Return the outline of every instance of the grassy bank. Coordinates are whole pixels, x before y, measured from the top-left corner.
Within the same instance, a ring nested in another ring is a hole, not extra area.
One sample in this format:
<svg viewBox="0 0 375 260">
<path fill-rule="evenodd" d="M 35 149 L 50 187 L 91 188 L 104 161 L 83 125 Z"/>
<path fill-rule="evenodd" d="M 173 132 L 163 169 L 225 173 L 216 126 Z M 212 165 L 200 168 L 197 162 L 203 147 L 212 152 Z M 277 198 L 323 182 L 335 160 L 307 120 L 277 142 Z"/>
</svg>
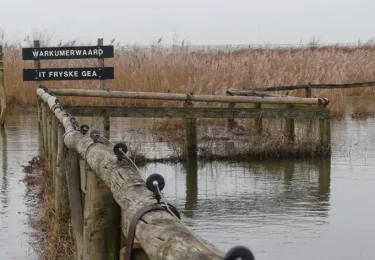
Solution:
<svg viewBox="0 0 375 260">
<path fill-rule="evenodd" d="M 115 58 L 106 61 L 106 65 L 115 67 L 115 80 L 108 80 L 107 87 L 111 90 L 144 91 L 184 93 L 191 90 L 195 93 L 216 94 L 225 94 L 227 88 L 252 88 L 313 83 L 349 83 L 375 80 L 375 47 L 371 45 L 356 47 L 317 47 L 289 49 L 253 49 L 233 51 L 190 51 L 186 48 L 180 47 L 173 51 L 166 51 L 156 47 L 152 50 L 137 48 L 126 49 L 118 47 L 115 52 Z M 17 45 L 9 45 L 4 48 L 6 72 L 5 77 L 7 100 L 10 108 L 23 108 L 35 106 L 35 85 L 31 82 L 22 82 L 22 68 L 33 68 L 33 61 L 22 61 L 21 47 Z M 330 98 L 331 102 L 329 106 L 333 116 L 340 116 L 349 110 L 354 116 L 373 115 L 375 110 L 374 104 L 375 88 L 366 87 L 341 90 L 313 90 L 313 96 Z M 63 88 L 76 88 L 97 89 L 99 83 L 91 81 L 72 81 L 68 82 L 45 82 L 46 87 Z M 42 61 L 42 67 L 66 67 L 95 66 L 95 60 L 68 60 L 64 61 Z M 67 105 L 94 105 L 101 104 L 101 98 L 72 98 L 62 98 L 63 103 Z M 150 101 L 116 99 L 110 102 L 114 105 L 137 105 L 144 104 L 151 105 Z M 290 91 L 289 95 L 303 96 L 305 91 Z M 157 102 L 153 104 L 172 104 L 169 102 Z"/>
<path fill-rule="evenodd" d="M 24 182 L 28 189 L 27 195 L 35 199 L 38 203 L 33 210 L 33 214 L 30 214 L 30 225 L 34 228 L 39 231 L 37 236 L 30 243 L 41 260 L 60 259 L 73 259 L 74 250 L 73 249 L 72 230 L 69 218 L 59 224 L 55 217 L 53 182 L 52 175 L 47 165 L 45 160 L 39 157 L 35 157 L 24 167 L 25 177 Z"/>
</svg>

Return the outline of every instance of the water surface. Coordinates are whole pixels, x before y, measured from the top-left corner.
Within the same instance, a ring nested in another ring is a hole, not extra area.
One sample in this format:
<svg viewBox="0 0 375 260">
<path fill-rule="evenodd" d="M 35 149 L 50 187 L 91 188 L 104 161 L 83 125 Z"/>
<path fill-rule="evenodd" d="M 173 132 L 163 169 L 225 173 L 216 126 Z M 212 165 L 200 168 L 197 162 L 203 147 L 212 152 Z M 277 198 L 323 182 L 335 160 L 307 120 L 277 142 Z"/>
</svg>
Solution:
<svg viewBox="0 0 375 260">
<path fill-rule="evenodd" d="M 372 202 L 375 197 L 375 119 L 355 120 L 331 121 L 332 155 L 331 160 L 270 160 L 261 162 L 231 163 L 226 162 L 169 164 L 153 163 L 140 168 L 142 172 L 162 174 L 166 178 L 165 196 L 181 211 L 183 222 L 198 234 L 225 251 L 236 245 L 244 245 L 252 249 L 257 259 L 302 259 L 306 260 L 319 259 L 339 260 L 346 259 L 375 259 L 373 247 L 375 239 L 375 207 Z M 27 190 L 22 181 L 24 174 L 21 166 L 38 154 L 37 124 L 34 116 L 14 116 L 9 118 L 5 133 L 1 134 L 1 159 L 0 164 L 2 175 L 0 186 L 1 203 L 0 208 L 0 259 L 30 259 L 32 249 L 28 243 L 32 237 L 33 231 L 27 224 L 27 215 L 30 211 L 30 202 L 26 194 Z M 170 148 L 164 143 L 158 144 L 151 140 L 146 140 L 146 145 L 158 151 L 165 151 Z M 119 138 L 122 127 L 116 127 L 118 120 L 112 120 L 113 139 L 127 139 L 126 134 Z"/>
</svg>

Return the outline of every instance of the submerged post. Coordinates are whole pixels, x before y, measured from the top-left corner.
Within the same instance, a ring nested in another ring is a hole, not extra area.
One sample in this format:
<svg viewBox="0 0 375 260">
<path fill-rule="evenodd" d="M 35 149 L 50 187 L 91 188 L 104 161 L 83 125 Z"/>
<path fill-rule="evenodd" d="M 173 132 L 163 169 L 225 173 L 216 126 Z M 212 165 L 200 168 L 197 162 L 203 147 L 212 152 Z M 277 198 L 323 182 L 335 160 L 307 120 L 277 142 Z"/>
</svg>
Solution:
<svg viewBox="0 0 375 260">
<path fill-rule="evenodd" d="M 1 44 L 0 46 L 0 128 L 4 128 L 6 115 L 6 107 L 7 109 L 6 102 L 5 92 L 4 69 L 4 63 L 3 50 Z"/>
<path fill-rule="evenodd" d="M 319 118 L 319 138 L 322 148 L 326 151 L 330 151 L 330 146 L 331 141 L 330 132 L 330 121 L 329 116 L 325 118 Z"/>
<path fill-rule="evenodd" d="M 188 159 L 195 159 L 197 156 L 197 118 L 184 118 L 185 126 L 185 151 Z M 190 102 L 185 102 L 183 106 L 187 108 L 189 107 L 193 107 L 193 104 Z"/>
<path fill-rule="evenodd" d="M 114 260 L 118 259 L 120 247 L 120 212 L 119 207 L 114 200 L 111 191 L 97 175 L 87 166 L 86 171 L 87 180 L 86 181 L 86 188 L 84 218 L 83 246 L 84 250 L 83 259 L 88 260 L 103 259 Z"/>
</svg>

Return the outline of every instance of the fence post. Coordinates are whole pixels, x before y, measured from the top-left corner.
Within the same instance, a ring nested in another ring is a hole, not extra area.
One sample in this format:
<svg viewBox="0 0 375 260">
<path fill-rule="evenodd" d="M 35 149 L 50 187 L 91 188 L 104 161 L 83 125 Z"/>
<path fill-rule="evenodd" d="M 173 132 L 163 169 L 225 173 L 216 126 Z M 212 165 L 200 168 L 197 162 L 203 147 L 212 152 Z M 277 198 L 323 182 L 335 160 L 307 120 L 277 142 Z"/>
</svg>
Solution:
<svg viewBox="0 0 375 260">
<path fill-rule="evenodd" d="M 79 160 L 79 156 L 77 152 L 68 149 L 66 156 L 66 166 L 65 173 L 67 182 L 69 201 L 70 202 L 71 220 L 73 231 L 75 245 L 76 259 L 81 260 L 83 259 L 83 212 L 81 200 L 80 189 L 80 183 Z"/>
<path fill-rule="evenodd" d="M 47 160 L 48 158 L 50 169 L 52 165 L 52 113 L 48 105 L 46 105 L 47 117 L 47 137 L 48 155 Z"/>
<path fill-rule="evenodd" d="M 261 112 L 260 113 L 260 114 L 258 118 L 255 118 L 254 122 L 255 124 L 255 131 L 256 135 L 257 135 L 261 136 L 262 132 L 262 123 Z M 261 103 L 256 103 L 255 105 L 254 103 L 254 108 L 259 109 L 260 109 L 260 112 L 261 110 Z"/>
<path fill-rule="evenodd" d="M 330 141 L 331 143 L 330 130 L 330 122 L 329 115 L 325 118 L 319 118 L 319 139 L 322 147 L 325 151 L 329 151 L 330 153 L 330 146 L 331 148 Z"/>
<path fill-rule="evenodd" d="M 110 119 L 109 117 L 105 117 L 103 118 L 104 136 L 105 138 L 109 139 L 110 131 Z M 98 61 L 98 66 L 100 67 L 104 67 L 104 58 L 99 58 Z M 100 89 L 102 90 L 106 90 L 105 85 L 105 80 L 100 80 Z M 103 46 L 103 42 L 104 42 L 103 38 L 99 38 L 97 42 L 98 47 L 99 46 Z M 104 106 L 107 106 L 108 104 L 107 99 L 105 98 L 103 98 L 103 102 Z"/>
<path fill-rule="evenodd" d="M 284 131 L 284 135 L 292 141 L 294 141 L 295 133 L 295 120 L 292 118 L 288 118 L 286 119 L 285 120 Z M 286 105 L 287 108 L 289 108 L 293 109 L 294 106 L 292 105 Z"/>
<path fill-rule="evenodd" d="M 43 137 L 43 141 L 44 155 L 46 159 L 48 157 L 48 153 L 47 130 L 47 106 L 45 102 L 43 102 L 41 103 L 42 115 L 42 126 L 43 132 L 42 130 Z"/>
<path fill-rule="evenodd" d="M 120 242 L 120 212 L 119 207 L 115 201 L 110 190 L 99 177 L 86 166 L 86 192 L 85 197 L 84 220 L 83 243 L 84 252 L 83 257 L 84 260 L 104 259 L 115 260 L 119 258 Z"/>
<path fill-rule="evenodd" d="M 186 154 L 188 159 L 195 159 L 197 156 L 197 119 L 195 118 L 184 118 L 185 126 L 185 148 Z M 185 102 L 183 107 L 188 108 L 193 107 L 193 104 L 190 102 Z"/>
<path fill-rule="evenodd" d="M 235 122 L 234 118 L 228 118 L 228 127 L 229 129 L 233 129 L 235 126 Z M 229 109 L 235 108 L 235 103 L 233 102 L 234 103 L 229 103 L 228 106 Z M 229 93 L 227 93 L 227 95 L 231 96 L 235 96 L 233 94 Z"/>
<path fill-rule="evenodd" d="M 306 98 L 311 98 L 312 94 L 312 92 L 311 87 L 306 87 L 305 90 L 305 94 Z"/>
<path fill-rule="evenodd" d="M 1 44 L 0 47 L 0 128 L 4 128 L 6 115 L 6 110 L 7 110 L 5 93 L 4 68 L 4 63 L 3 50 Z"/>
<path fill-rule="evenodd" d="M 51 118 L 52 116 L 51 123 L 51 144 L 52 164 L 51 162 L 52 170 L 52 175 L 53 179 L 55 179 L 56 171 L 56 167 L 57 149 L 57 126 L 57 122 L 58 120 L 53 112 L 51 110 Z"/>
<path fill-rule="evenodd" d="M 58 223 L 62 224 L 68 221 L 69 211 L 69 201 L 67 189 L 67 183 L 65 173 L 64 146 L 63 136 L 65 132 L 64 127 L 58 123 L 57 126 L 57 146 L 56 163 L 55 184 L 55 215 Z"/>
</svg>

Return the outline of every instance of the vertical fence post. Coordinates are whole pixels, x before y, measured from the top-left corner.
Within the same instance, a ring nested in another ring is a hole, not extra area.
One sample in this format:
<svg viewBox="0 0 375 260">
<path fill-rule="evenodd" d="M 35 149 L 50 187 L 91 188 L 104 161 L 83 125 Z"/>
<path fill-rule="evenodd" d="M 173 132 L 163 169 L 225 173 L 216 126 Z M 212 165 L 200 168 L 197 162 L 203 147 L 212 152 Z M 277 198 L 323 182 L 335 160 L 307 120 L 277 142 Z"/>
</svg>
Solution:
<svg viewBox="0 0 375 260">
<path fill-rule="evenodd" d="M 46 159 L 48 157 L 48 153 L 47 130 L 47 106 L 45 102 L 43 102 L 41 103 L 42 115 L 42 126 L 43 132 L 42 130 L 43 136 L 43 145 L 44 155 Z"/>
<path fill-rule="evenodd" d="M 52 175 L 53 179 L 55 179 L 56 171 L 56 167 L 57 149 L 57 128 L 57 124 L 58 120 L 52 110 L 51 113 L 51 118 L 52 116 L 51 123 L 51 143 L 52 165 L 51 163 L 52 169 Z"/>
<path fill-rule="evenodd" d="M 311 98 L 312 94 L 312 92 L 311 87 L 306 87 L 305 90 L 305 94 L 306 98 Z"/>
<path fill-rule="evenodd" d="M 235 122 L 234 118 L 228 118 L 228 127 L 229 129 L 233 129 L 235 126 Z M 235 108 L 235 103 L 233 102 L 234 103 L 229 103 L 228 106 L 229 109 Z M 227 95 L 232 96 L 233 96 L 233 94 L 227 93 Z"/>
<path fill-rule="evenodd" d="M 115 201 L 110 190 L 98 176 L 87 166 L 86 169 L 86 175 L 87 179 L 86 186 L 84 216 L 84 229 L 83 236 L 84 260 L 104 259 L 113 260 L 117 260 L 119 256 L 120 244 L 120 212 L 119 207 Z"/>
<path fill-rule="evenodd" d="M 108 139 L 109 139 L 110 127 L 110 118 L 108 117 L 104 117 L 103 119 L 104 133 L 104 137 Z M 102 90 L 106 90 L 105 84 L 105 80 L 100 80 L 100 89 Z M 98 66 L 100 67 L 104 67 L 104 58 L 99 58 L 98 61 Z M 103 46 L 103 38 L 99 38 L 97 44 L 99 46 Z M 108 104 L 107 99 L 105 98 L 103 98 L 103 102 L 104 106 L 107 106 Z"/>
<path fill-rule="evenodd" d="M 197 156 L 197 119 L 195 118 L 184 118 L 185 126 L 185 148 L 186 154 L 188 159 L 195 159 Z M 183 107 L 188 108 L 193 107 L 193 104 L 190 102 L 185 102 Z"/>
<path fill-rule="evenodd" d="M 0 46 L 0 128 L 4 128 L 6 115 L 6 101 L 5 92 L 4 67 L 4 63 L 3 50 L 1 44 Z"/>
<path fill-rule="evenodd" d="M 73 229 L 73 232 L 76 251 L 76 258 L 79 260 L 83 259 L 83 211 L 81 202 L 80 187 L 79 157 L 78 153 L 69 149 L 66 155 L 66 167 L 65 172 L 68 190 L 68 194 L 69 198 L 71 215 L 71 221 Z"/>
<path fill-rule="evenodd" d="M 259 117 L 255 118 L 254 121 L 255 127 L 255 131 L 256 135 L 257 135 L 261 136 L 262 132 L 262 120 L 261 113 L 260 111 Z M 261 103 L 256 103 L 255 105 L 254 103 L 254 108 L 259 109 L 260 109 L 261 112 Z"/>
<path fill-rule="evenodd" d="M 328 116 L 324 118 L 319 118 L 319 138 L 321 145 L 325 152 L 330 152 L 330 146 L 331 148 L 330 141 L 331 143 L 330 130 L 330 123 L 329 114 L 328 112 Z"/>
<path fill-rule="evenodd" d="M 292 141 L 294 141 L 295 133 L 295 122 L 294 118 L 287 118 L 286 120 L 285 118 L 284 131 L 284 135 Z M 294 106 L 292 105 L 286 105 L 287 108 L 293 109 Z"/>
<path fill-rule="evenodd" d="M 64 128 L 61 124 L 57 123 L 57 146 L 56 163 L 55 186 L 55 216 L 57 220 L 60 224 L 64 223 L 68 221 L 69 209 L 69 201 L 67 189 L 67 183 L 65 173 L 64 146 L 63 136 L 65 132 Z"/>
<path fill-rule="evenodd" d="M 47 137 L 48 155 L 47 159 L 48 158 L 50 169 L 52 165 L 52 113 L 48 105 L 49 104 L 46 104 L 47 118 Z"/>
</svg>

